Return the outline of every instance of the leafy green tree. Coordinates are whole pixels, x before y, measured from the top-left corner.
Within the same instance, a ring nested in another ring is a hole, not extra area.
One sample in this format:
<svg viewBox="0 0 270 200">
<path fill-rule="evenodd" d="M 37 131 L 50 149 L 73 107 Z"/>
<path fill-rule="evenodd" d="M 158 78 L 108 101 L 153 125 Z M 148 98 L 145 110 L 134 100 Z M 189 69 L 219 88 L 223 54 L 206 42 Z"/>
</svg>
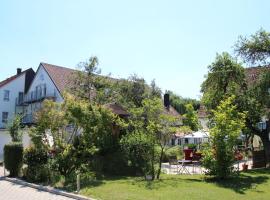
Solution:
<svg viewBox="0 0 270 200">
<path fill-rule="evenodd" d="M 210 171 L 208 173 L 222 179 L 226 178 L 232 175 L 233 170 L 234 156 L 234 148 L 237 143 L 237 139 L 240 135 L 241 131 L 245 125 L 245 113 L 239 113 L 237 107 L 235 104 L 235 96 L 232 96 L 221 102 L 219 106 L 213 112 L 213 123 L 215 124 L 210 130 L 210 139 L 211 141 L 210 148 L 204 150 L 203 166 Z"/>
<path fill-rule="evenodd" d="M 38 148 L 44 148 L 42 147 L 49 148 L 50 146 L 49 141 L 49 137 L 52 136 L 53 140 L 53 147 L 56 148 L 64 142 L 67 135 L 65 129 L 68 124 L 67 125 L 67 121 L 65 118 L 65 114 L 62 109 L 60 103 L 53 102 L 52 100 L 45 100 L 42 107 L 39 111 L 35 113 L 34 118 L 35 118 L 36 126 L 31 129 L 30 135 L 33 142 L 36 146 Z"/>
<path fill-rule="evenodd" d="M 11 124 L 8 126 L 8 130 L 12 139 L 12 142 L 22 142 L 22 138 L 21 123 L 21 117 L 20 115 L 16 115 L 13 120 Z"/>
<path fill-rule="evenodd" d="M 149 154 L 153 149 L 153 140 L 149 134 L 136 131 L 134 131 L 122 137 L 120 144 L 121 144 L 121 148 L 131 162 L 133 167 L 146 177 L 150 172 L 151 174 L 151 161 L 150 163 L 151 158 L 151 154 Z"/>
<path fill-rule="evenodd" d="M 215 109 L 219 105 L 220 101 L 227 97 L 232 95 L 241 93 L 246 87 L 244 68 L 231 56 L 225 52 L 221 54 L 217 54 L 214 62 L 208 67 L 209 71 L 206 77 L 206 79 L 203 83 L 201 87 L 201 91 L 203 94 L 202 102 L 206 106 L 208 110 Z"/>
<path fill-rule="evenodd" d="M 235 103 L 237 104 L 237 108 L 239 112 L 247 111 L 246 122 L 246 126 L 243 130 L 244 133 L 247 134 L 247 139 L 252 138 L 254 134 L 260 137 L 263 141 L 266 158 L 266 162 L 269 167 L 270 163 L 270 143 L 268 137 L 265 133 L 269 129 L 265 130 L 258 130 L 258 124 L 263 116 L 268 116 L 269 111 L 266 109 L 268 105 L 267 101 L 269 80 L 269 76 L 267 71 L 260 77 L 258 81 L 253 84 L 248 86 L 244 72 L 244 68 L 239 64 L 230 56 L 226 53 L 225 55 L 221 55 L 217 56 L 216 60 L 209 68 L 209 72 L 205 80 L 202 85 L 202 89 L 203 95 L 202 101 L 207 108 L 210 113 L 212 109 L 216 109 L 217 105 L 224 99 L 234 94 L 236 97 Z"/>
<path fill-rule="evenodd" d="M 195 99 L 188 98 L 184 98 L 176 94 L 171 91 L 166 91 L 170 96 L 170 102 L 173 107 L 181 114 L 185 114 L 186 113 L 186 109 L 185 105 L 188 104 L 192 104 L 195 110 L 198 110 L 200 107 L 200 101 L 199 101 Z"/>
<path fill-rule="evenodd" d="M 199 128 L 199 123 L 197 114 L 194 109 L 192 105 L 193 104 L 188 104 L 184 107 L 186 107 L 186 114 L 182 115 L 184 116 L 183 122 L 185 126 L 189 126 L 193 131 L 197 131 Z"/>
<path fill-rule="evenodd" d="M 71 91 L 70 92 L 81 98 L 86 99 L 90 101 L 91 99 L 92 101 L 95 96 L 95 84 L 97 83 L 100 76 L 96 76 L 101 73 L 101 71 L 98 67 L 99 62 L 97 57 L 95 56 L 91 56 L 88 61 L 79 63 L 78 66 L 81 70 L 74 74 L 73 81 L 73 86 Z"/>
<path fill-rule="evenodd" d="M 165 153 L 166 147 L 171 136 L 176 131 L 176 127 L 174 125 L 177 119 L 174 117 L 164 114 L 164 107 L 160 98 L 155 98 L 151 99 L 144 99 L 142 103 L 142 107 L 134 108 L 130 109 L 131 115 L 129 121 L 129 126 L 134 132 L 138 131 L 141 133 L 145 133 L 151 139 L 150 142 L 153 145 L 149 153 L 150 158 L 148 162 L 150 162 L 150 175 L 152 176 L 152 180 L 160 178 L 161 168 L 161 163 L 163 159 Z M 157 170 L 154 168 L 157 163 Z"/>
<path fill-rule="evenodd" d="M 260 63 L 264 64 L 269 63 L 270 53 L 270 33 L 264 30 L 265 29 L 261 29 L 249 37 L 240 36 L 235 46 L 235 50 L 238 56 L 241 56 L 245 62 L 248 62 L 253 64 L 257 63 L 261 64 Z"/>
</svg>

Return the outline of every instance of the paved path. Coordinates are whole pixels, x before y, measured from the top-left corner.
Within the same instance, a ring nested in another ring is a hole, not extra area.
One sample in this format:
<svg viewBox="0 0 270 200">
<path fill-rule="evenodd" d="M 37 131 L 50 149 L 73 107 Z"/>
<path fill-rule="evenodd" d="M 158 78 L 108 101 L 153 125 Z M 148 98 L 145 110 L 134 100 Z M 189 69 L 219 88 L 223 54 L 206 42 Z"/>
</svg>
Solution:
<svg viewBox="0 0 270 200">
<path fill-rule="evenodd" d="M 35 189 L 28 187 L 20 185 L 15 184 L 4 180 L 0 180 L 0 199 L 3 200 L 71 200 L 71 198 L 69 198 L 62 196 L 53 194 Z"/>
</svg>

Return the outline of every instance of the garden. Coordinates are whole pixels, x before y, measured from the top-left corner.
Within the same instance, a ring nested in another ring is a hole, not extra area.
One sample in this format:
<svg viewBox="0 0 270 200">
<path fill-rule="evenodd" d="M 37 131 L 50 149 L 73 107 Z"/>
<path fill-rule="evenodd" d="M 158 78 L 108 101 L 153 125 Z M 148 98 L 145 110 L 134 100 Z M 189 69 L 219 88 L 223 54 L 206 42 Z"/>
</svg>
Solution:
<svg viewBox="0 0 270 200">
<path fill-rule="evenodd" d="M 74 81 L 74 87 L 64 93 L 64 102 L 58 103 L 51 100 L 44 100 L 41 109 L 35 113 L 35 126 L 27 127 L 21 127 L 21 116 L 17 116 L 10 125 L 8 130 L 13 142 L 4 146 L 4 163 L 11 177 L 19 177 L 29 182 L 52 186 L 74 192 L 78 189 L 77 182 L 80 178 L 80 194 L 100 199 L 248 199 L 269 199 L 269 168 L 252 170 L 240 173 L 233 166 L 237 159 L 235 155 L 238 150 L 237 145 L 241 134 L 245 135 L 245 149 L 249 148 L 251 138 L 257 135 L 261 138 L 264 148 L 266 167 L 270 164 L 270 141 L 266 136 L 270 129 L 269 122 L 264 130 L 257 127 L 263 116 L 269 114 L 269 104 L 265 89 L 270 87 L 269 83 L 270 73 L 266 72 L 262 75 L 257 83 L 248 87 L 245 79 L 244 68 L 231 56 L 227 52 L 216 56 L 215 60 L 209 67 L 209 73 L 202 86 L 203 97 L 202 102 L 207 108 L 210 122 L 209 127 L 210 137 L 209 142 L 202 145 L 201 151 L 202 157 L 201 164 L 204 169 L 204 175 L 167 175 L 162 172 L 162 163 L 167 162 L 171 156 L 178 157 L 183 156 L 179 146 L 171 148 L 168 145 L 171 138 L 177 131 L 188 132 L 200 129 L 196 112 L 196 106 L 189 100 L 185 101 L 185 105 L 177 105 L 184 118 L 169 113 L 170 105 L 166 102 L 162 103 L 161 89 L 157 87 L 154 81 L 148 86 L 144 79 L 137 76 L 132 76 L 127 80 L 116 80 L 98 76 L 98 60 L 95 56 L 82 64 L 83 70 L 78 72 Z M 22 145 L 22 129 L 29 134 L 32 144 L 29 148 L 24 149 Z M 117 114 L 108 106 L 111 102 L 127 112 L 125 116 Z M 172 105 L 179 103 L 179 101 L 172 101 Z"/>
</svg>

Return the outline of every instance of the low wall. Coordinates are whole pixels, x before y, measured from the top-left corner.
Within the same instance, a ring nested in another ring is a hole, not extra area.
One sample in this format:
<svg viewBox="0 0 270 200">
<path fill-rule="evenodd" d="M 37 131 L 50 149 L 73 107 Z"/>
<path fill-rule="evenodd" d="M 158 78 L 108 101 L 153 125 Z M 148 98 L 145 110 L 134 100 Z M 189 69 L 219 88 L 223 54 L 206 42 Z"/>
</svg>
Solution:
<svg viewBox="0 0 270 200">
<path fill-rule="evenodd" d="M 4 145 L 9 143 L 10 141 L 11 143 L 11 138 L 8 132 L 6 131 L 0 130 L 0 161 L 3 160 L 3 151 Z M 24 133 L 23 136 L 23 146 L 26 147 L 30 145 L 30 140 L 31 142 L 30 138 L 27 133 Z"/>
</svg>

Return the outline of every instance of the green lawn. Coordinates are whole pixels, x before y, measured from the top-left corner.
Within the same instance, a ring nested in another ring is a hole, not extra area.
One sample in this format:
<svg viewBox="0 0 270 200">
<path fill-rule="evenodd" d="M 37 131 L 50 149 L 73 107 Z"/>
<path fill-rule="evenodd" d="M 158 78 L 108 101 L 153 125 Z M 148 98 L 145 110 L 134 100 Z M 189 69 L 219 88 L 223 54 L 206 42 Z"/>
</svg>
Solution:
<svg viewBox="0 0 270 200">
<path fill-rule="evenodd" d="M 140 178 L 129 177 L 107 178 L 97 181 L 93 181 L 82 187 L 81 194 L 98 199 L 109 200 L 156 200 L 163 199 L 174 200 L 178 199 L 185 200 L 243 200 L 270 200 L 270 170 L 255 170 L 240 175 L 240 177 L 224 181 L 205 180 L 203 176 L 195 175 L 163 175 L 162 180 L 151 182 L 145 181 Z"/>
</svg>

